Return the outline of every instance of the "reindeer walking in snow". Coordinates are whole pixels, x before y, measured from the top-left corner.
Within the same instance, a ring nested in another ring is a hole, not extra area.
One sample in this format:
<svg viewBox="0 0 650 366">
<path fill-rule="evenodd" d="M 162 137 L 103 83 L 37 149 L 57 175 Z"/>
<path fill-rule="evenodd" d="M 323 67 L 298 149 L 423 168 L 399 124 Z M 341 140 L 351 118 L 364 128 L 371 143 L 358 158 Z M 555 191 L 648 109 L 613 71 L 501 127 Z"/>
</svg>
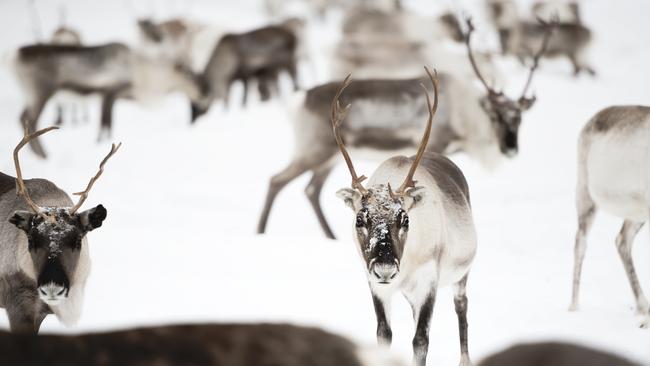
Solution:
<svg viewBox="0 0 650 366">
<path fill-rule="evenodd" d="M 146 58 L 134 52 L 125 45 L 118 43 L 111 43 L 106 45 L 89 47 L 66 45 L 33 45 L 20 48 L 15 61 L 15 71 L 26 98 L 26 106 L 21 115 L 21 122 L 30 134 L 35 131 L 41 112 L 48 101 L 57 91 L 68 90 L 83 94 L 99 93 L 102 97 L 100 137 L 110 134 L 112 122 L 112 108 L 116 100 L 122 98 L 131 98 L 141 102 L 158 98 L 172 91 L 180 91 L 186 94 L 191 102 L 192 120 L 206 112 L 209 107 L 205 98 L 206 89 L 201 77 L 183 67 L 174 65 L 168 62 Z M 30 141 L 30 146 L 38 156 L 45 157 L 45 152 L 38 139 Z"/>
<path fill-rule="evenodd" d="M 86 233 L 102 226 L 107 210 L 101 205 L 82 212 L 78 212 L 93 185 L 102 173 L 106 162 L 118 149 L 120 145 L 113 145 L 111 151 L 101 162 L 98 173 L 92 178 L 84 191 L 76 194 L 81 197 L 74 206 L 68 195 L 51 182 L 44 179 L 23 180 L 18 155 L 20 149 L 31 140 L 57 127 L 49 127 L 24 137 L 14 150 L 14 160 L 17 178 L 0 173 L 0 306 L 6 310 L 12 332 L 27 333 L 38 333 L 41 323 L 47 315 L 54 313 L 66 326 L 75 323 L 80 316 L 85 284 L 90 271 L 90 261 Z"/>
<path fill-rule="evenodd" d="M 491 167 L 502 156 L 514 157 L 519 152 L 518 134 L 523 113 L 535 104 L 536 98 L 526 96 L 529 87 L 550 34 L 550 26 L 547 30 L 547 37 L 534 57 L 522 95 L 517 99 L 513 99 L 489 86 L 475 61 L 470 42 L 470 36 L 474 29 L 471 22 L 467 18 L 468 32 L 465 39 L 470 64 L 487 93 L 482 95 L 477 92 L 470 80 L 462 80 L 449 74 L 440 74 L 441 96 L 442 106 L 428 142 L 427 151 L 449 154 L 462 151 Z M 348 124 L 341 129 L 342 138 L 350 147 L 388 153 L 417 147 L 421 130 L 427 113 L 426 100 L 420 92 L 419 79 L 370 79 L 355 81 L 341 96 L 342 101 L 351 105 Z M 320 193 L 327 178 L 337 162 L 337 144 L 331 137 L 328 112 L 330 102 L 335 95 L 338 87 L 337 83 L 332 82 L 309 89 L 302 97 L 293 113 L 295 137 L 295 153 L 289 165 L 271 178 L 265 201 L 258 224 L 258 233 L 264 233 L 273 204 L 278 194 L 288 183 L 309 170 L 313 175 L 304 191 L 326 236 L 330 238 L 335 237 L 321 209 Z"/>
<path fill-rule="evenodd" d="M 586 249 L 586 237 L 591 227 L 598 208 L 622 218 L 624 222 L 616 239 L 616 246 L 635 297 L 637 314 L 646 317 L 640 327 L 650 327 L 650 306 L 641 287 L 634 267 L 632 255 L 632 243 L 637 233 L 648 220 L 650 216 L 650 177 L 647 170 L 650 165 L 650 151 L 647 146 L 650 139 L 650 106 L 614 106 L 602 110 L 593 117 L 582 130 L 578 143 L 578 173 L 576 199 L 578 218 L 578 228 L 575 239 L 572 302 L 569 310 L 577 310 L 581 271 Z"/>
<path fill-rule="evenodd" d="M 462 366 L 470 365 L 468 350 L 466 285 L 468 275 L 476 250 L 476 236 L 474 228 L 468 186 L 463 174 L 455 164 L 442 155 L 432 152 L 425 152 L 438 104 L 438 87 L 436 78 L 426 69 L 433 84 L 435 100 L 432 104 L 424 87 L 429 115 L 425 130 L 416 157 L 397 156 L 389 159 L 380 165 L 369 180 L 367 189 L 361 183 L 366 177 L 357 175 L 343 142 L 340 126 L 350 106 L 340 109 L 339 98 L 349 81 L 349 77 L 345 80 L 332 102 L 331 117 L 335 139 L 352 177 L 352 187 L 339 190 L 337 194 L 355 213 L 354 235 L 361 255 L 367 267 L 367 274 L 377 318 L 377 336 L 379 343 L 390 344 L 392 337 L 389 309 L 391 298 L 397 292 L 401 292 L 411 304 L 416 325 L 416 332 L 413 340 L 414 360 L 417 365 L 425 365 L 428 351 L 430 322 L 438 288 L 450 285 L 454 287 L 454 302 L 458 318 Z M 399 187 L 394 192 L 392 187 Z"/>
</svg>

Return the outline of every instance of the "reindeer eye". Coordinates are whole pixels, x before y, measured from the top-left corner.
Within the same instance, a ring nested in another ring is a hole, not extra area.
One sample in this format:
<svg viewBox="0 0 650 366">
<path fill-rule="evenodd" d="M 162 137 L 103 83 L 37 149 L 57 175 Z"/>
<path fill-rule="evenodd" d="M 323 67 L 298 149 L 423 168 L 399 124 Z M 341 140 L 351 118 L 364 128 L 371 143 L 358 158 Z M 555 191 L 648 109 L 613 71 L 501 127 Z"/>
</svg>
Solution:
<svg viewBox="0 0 650 366">
<path fill-rule="evenodd" d="M 401 210 L 398 215 L 398 222 L 399 222 L 401 227 L 404 228 L 408 228 L 409 226 L 409 220 L 408 216 L 405 211 Z"/>
<path fill-rule="evenodd" d="M 356 227 L 361 227 L 365 226 L 365 223 L 360 213 L 356 218 Z"/>
</svg>

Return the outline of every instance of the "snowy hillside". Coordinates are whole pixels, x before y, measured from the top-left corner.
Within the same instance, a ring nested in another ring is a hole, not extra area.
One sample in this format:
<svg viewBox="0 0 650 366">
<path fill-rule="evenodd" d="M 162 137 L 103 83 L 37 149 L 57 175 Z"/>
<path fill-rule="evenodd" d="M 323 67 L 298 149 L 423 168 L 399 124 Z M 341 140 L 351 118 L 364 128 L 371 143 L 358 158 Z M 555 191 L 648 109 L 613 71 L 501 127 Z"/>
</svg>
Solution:
<svg viewBox="0 0 650 366">
<path fill-rule="evenodd" d="M 144 106 L 121 100 L 115 106 L 113 140 L 124 143 L 91 193 L 85 208 L 101 203 L 109 210 L 104 226 L 88 235 L 93 265 L 80 324 L 67 330 L 53 316 L 45 319 L 42 332 L 74 332 L 149 324 L 195 321 L 278 321 L 321 326 L 367 344 L 375 343 L 375 316 L 363 269 L 351 237 L 352 213 L 333 193 L 349 183 L 349 174 L 340 163 L 323 188 L 322 206 L 339 240 L 325 239 L 303 191 L 309 177 L 303 176 L 287 187 L 276 200 L 266 235 L 254 234 L 270 177 L 285 167 L 292 153 L 293 133 L 285 110 L 290 98 L 265 104 L 254 99 L 249 109 L 233 108 L 226 112 L 218 103 L 195 125 L 189 126 L 189 107 L 185 98 L 174 94 L 156 105 Z M 583 273 L 580 312 L 568 313 L 576 222 L 574 204 L 576 145 L 579 130 L 598 110 L 613 104 L 650 104 L 650 27 L 647 21 L 650 3 L 642 0 L 591 0 L 582 2 L 584 22 L 595 29 L 595 41 L 589 57 L 599 76 L 573 78 L 567 60 L 544 61 L 532 84 L 539 100 L 524 117 L 520 135 L 520 155 L 489 172 L 462 154 L 452 157 L 468 178 L 479 240 L 478 251 L 468 282 L 470 353 L 474 361 L 511 343 L 533 340 L 568 340 L 607 349 L 650 365 L 650 330 L 639 329 L 633 309 L 634 299 L 613 242 L 622 221 L 601 212 L 589 237 Z M 68 123 L 42 140 L 51 157 L 43 161 L 26 149 L 22 159 L 25 176 L 47 178 L 69 193 L 81 190 L 110 146 L 110 141 L 97 142 L 99 103 L 92 99 L 90 123 L 75 125 Z M 10 153 L 21 136 L 18 120 L 23 100 L 7 62 L 15 47 L 33 41 L 28 9 L 23 0 L 0 1 L 0 59 L 0 172 L 15 175 Z M 85 43 L 94 44 L 115 40 L 136 44 L 134 14 L 125 1 L 67 0 L 67 23 L 81 30 Z M 235 30 L 243 30 L 267 23 L 259 0 L 222 1 L 196 0 L 180 14 Z M 434 309 L 428 361 L 433 365 L 456 365 L 459 357 L 457 321 L 449 288 L 441 290 Z M 310 46 L 315 53 L 319 76 L 305 76 L 306 84 L 327 80 L 327 51 L 335 40 L 337 14 L 331 14 L 325 24 L 312 24 Z M 393 348 L 409 359 L 414 326 L 409 305 L 396 296 L 392 310 Z M 650 294 L 650 240 L 647 227 L 638 234 L 633 253 L 642 287 Z M 507 83 L 506 92 L 518 93 L 527 75 L 514 59 L 498 62 Z M 37 1 L 45 34 L 58 26 L 57 2 Z M 380 161 L 357 159 L 356 169 L 368 176 Z M 432 14 L 430 1 L 410 0 L 406 5 Z M 38 125 L 42 127 L 54 122 L 54 106 L 51 102 Z M 479 20 L 484 16 L 478 1 L 464 1 Z M 485 33 L 495 37 L 485 22 L 477 22 L 477 33 Z M 157 17 L 169 16 L 161 1 Z M 0 328 L 8 328 L 8 321 L 2 312 Z"/>
</svg>

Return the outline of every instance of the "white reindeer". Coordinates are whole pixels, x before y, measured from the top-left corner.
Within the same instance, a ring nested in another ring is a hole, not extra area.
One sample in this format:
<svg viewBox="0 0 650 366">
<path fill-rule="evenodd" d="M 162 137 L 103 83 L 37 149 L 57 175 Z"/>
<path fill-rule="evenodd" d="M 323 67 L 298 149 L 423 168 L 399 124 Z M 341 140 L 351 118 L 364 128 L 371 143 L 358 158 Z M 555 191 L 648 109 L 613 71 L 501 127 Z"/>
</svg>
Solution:
<svg viewBox="0 0 650 366">
<path fill-rule="evenodd" d="M 647 171 L 650 164 L 650 151 L 647 146 L 650 139 L 650 107 L 642 106 L 614 106 L 602 110 L 595 115 L 582 130 L 578 144 L 578 173 L 576 199 L 578 218 L 578 228 L 575 241 L 575 256 L 571 310 L 577 310 L 581 271 L 586 249 L 586 237 L 592 225 L 598 207 L 625 220 L 616 239 L 616 245 L 635 297 L 637 313 L 646 317 L 640 326 L 646 328 L 650 326 L 650 307 L 638 280 L 631 255 L 633 239 L 650 216 L 650 176 Z"/>
<path fill-rule="evenodd" d="M 429 114 L 426 129 L 415 157 L 396 156 L 383 162 L 369 180 L 367 189 L 361 183 L 366 177 L 357 175 L 341 138 L 340 127 L 348 108 L 340 109 L 338 98 L 349 82 L 348 76 L 332 101 L 331 116 L 335 138 L 352 176 L 352 187 L 339 190 L 337 194 L 356 214 L 354 230 L 359 252 L 366 264 L 367 274 L 377 319 L 377 337 L 379 343 L 390 344 L 392 337 L 388 310 L 391 299 L 396 292 L 401 292 L 411 304 L 416 325 L 416 331 L 413 340 L 414 360 L 416 365 L 425 365 L 428 351 L 430 321 L 438 288 L 450 285 L 454 287 L 454 301 L 459 324 L 461 355 L 460 366 L 470 365 L 467 337 L 467 298 L 465 289 L 468 275 L 476 250 L 476 237 L 470 204 L 468 185 L 460 169 L 446 157 L 437 153 L 425 151 L 438 103 L 437 79 L 427 70 L 434 87 L 435 100 L 432 105 L 424 86 Z M 400 186 L 395 192 L 390 187 Z"/>
</svg>

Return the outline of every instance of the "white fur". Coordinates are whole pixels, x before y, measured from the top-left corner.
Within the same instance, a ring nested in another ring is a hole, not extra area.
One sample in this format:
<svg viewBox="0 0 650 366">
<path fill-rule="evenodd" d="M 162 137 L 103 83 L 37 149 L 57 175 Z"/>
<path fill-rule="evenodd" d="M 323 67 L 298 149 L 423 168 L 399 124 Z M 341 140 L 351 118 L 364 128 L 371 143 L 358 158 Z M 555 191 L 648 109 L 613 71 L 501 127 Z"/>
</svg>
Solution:
<svg viewBox="0 0 650 366">
<path fill-rule="evenodd" d="M 650 140 L 650 127 L 641 130 L 625 131 L 615 131 L 605 134 L 595 134 L 590 137 L 590 146 L 587 159 L 588 185 L 589 192 L 592 198 L 600 208 L 622 218 L 638 222 L 647 221 L 650 213 L 650 162 L 650 150 L 647 145 Z M 650 126 L 650 119 L 646 124 Z"/>
</svg>

